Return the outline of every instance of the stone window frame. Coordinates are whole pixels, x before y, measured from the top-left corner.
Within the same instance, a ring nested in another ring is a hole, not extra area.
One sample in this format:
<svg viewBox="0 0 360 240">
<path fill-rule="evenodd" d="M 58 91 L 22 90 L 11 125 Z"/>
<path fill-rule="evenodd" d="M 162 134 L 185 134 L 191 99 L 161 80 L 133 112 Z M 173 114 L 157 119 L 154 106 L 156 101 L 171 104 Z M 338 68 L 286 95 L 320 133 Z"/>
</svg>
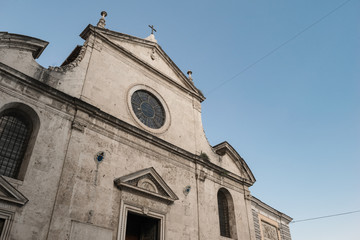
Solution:
<svg viewBox="0 0 360 240">
<path fill-rule="evenodd" d="M 259 213 L 258 216 L 259 223 L 260 229 L 261 240 L 264 240 L 262 224 L 262 222 L 264 222 L 276 228 L 278 237 L 278 240 L 282 240 L 281 235 L 280 226 L 279 228 L 279 223 L 274 220 Z"/>
<path fill-rule="evenodd" d="M 1 233 L 1 240 L 6 240 L 10 238 L 10 232 L 12 224 L 14 220 L 14 218 L 15 212 L 6 210 L 0 208 L 0 218 L 5 220 L 5 221 L 3 229 Z"/>
<path fill-rule="evenodd" d="M 166 213 L 154 210 L 155 209 L 150 209 L 147 207 L 142 206 L 126 201 L 122 200 L 121 203 L 120 209 L 119 224 L 117 240 L 125 240 L 127 223 L 127 217 L 129 212 L 138 214 L 149 217 L 154 218 L 159 220 L 159 226 L 160 232 L 159 230 L 160 237 L 159 235 L 159 240 L 165 240 L 165 231 Z"/>
<path fill-rule="evenodd" d="M 18 112 L 23 115 L 29 121 L 31 126 L 29 138 L 26 144 L 25 151 L 23 156 L 21 160 L 21 164 L 16 177 L 9 177 L 9 178 L 18 180 L 23 181 L 25 177 L 32 153 L 37 137 L 40 126 L 40 119 L 38 115 L 33 108 L 23 103 L 19 102 L 11 102 L 3 105 L 0 109 L 0 117 L 8 111 L 14 112 Z"/>
</svg>

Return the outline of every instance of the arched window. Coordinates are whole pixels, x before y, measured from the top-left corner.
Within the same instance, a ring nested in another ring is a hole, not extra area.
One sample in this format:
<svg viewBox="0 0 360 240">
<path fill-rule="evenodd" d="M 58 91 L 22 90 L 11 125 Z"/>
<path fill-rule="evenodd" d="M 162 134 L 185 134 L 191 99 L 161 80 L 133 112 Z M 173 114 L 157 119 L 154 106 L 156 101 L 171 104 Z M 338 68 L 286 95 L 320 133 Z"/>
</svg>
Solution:
<svg viewBox="0 0 360 240">
<path fill-rule="evenodd" d="M 229 216 L 229 212 L 228 203 L 225 194 L 222 192 L 224 191 L 219 191 L 218 194 L 218 206 L 219 214 L 220 230 L 220 234 L 221 236 L 230 237 L 230 229 Z"/>
<path fill-rule="evenodd" d="M 218 204 L 218 210 L 220 229 L 220 235 L 225 237 L 232 238 L 236 238 L 236 227 L 234 209 L 232 198 L 228 190 L 221 188 L 218 192 L 217 196 Z"/>
<path fill-rule="evenodd" d="M 23 112 L 16 109 L 9 108 L 0 113 L 0 175 L 7 176 L 13 178 L 17 178 L 19 174 L 20 168 L 26 151 L 28 146 L 29 141 L 32 131 L 32 123 L 29 117 Z"/>
</svg>

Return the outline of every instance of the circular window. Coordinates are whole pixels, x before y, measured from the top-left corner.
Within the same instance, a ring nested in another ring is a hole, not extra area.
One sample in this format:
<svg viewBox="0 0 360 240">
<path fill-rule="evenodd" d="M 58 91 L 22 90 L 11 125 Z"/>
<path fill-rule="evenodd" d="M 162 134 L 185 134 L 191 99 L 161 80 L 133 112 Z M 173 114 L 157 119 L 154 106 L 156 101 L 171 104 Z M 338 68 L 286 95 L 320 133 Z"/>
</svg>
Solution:
<svg viewBox="0 0 360 240">
<path fill-rule="evenodd" d="M 144 90 L 137 90 L 132 94 L 131 99 L 131 103 L 132 109 L 138 119 L 144 124 L 148 127 L 154 129 L 159 129 L 164 125 L 165 121 L 165 111 L 159 100 L 155 96 L 149 92 Z"/>
</svg>

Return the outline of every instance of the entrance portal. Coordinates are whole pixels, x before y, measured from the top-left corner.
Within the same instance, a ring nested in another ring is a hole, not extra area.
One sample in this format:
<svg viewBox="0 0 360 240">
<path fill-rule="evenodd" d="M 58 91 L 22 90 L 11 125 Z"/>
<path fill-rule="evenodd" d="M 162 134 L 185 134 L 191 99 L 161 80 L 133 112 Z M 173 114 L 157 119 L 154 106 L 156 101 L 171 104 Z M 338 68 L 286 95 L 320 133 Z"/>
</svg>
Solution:
<svg viewBox="0 0 360 240">
<path fill-rule="evenodd" d="M 125 240 L 159 240 L 159 224 L 160 220 L 158 219 L 153 218 L 129 212 L 128 213 L 127 218 L 126 233 Z"/>
</svg>

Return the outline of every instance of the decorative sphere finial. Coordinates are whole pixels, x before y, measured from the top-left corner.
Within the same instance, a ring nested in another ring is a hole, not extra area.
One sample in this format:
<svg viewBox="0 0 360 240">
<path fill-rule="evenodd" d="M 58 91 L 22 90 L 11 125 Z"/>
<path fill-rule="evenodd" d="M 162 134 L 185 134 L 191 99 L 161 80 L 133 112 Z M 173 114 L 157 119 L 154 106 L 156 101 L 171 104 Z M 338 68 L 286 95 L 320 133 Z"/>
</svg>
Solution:
<svg viewBox="0 0 360 240">
<path fill-rule="evenodd" d="M 192 77 L 192 71 L 190 69 L 187 73 L 189 77 L 188 78 L 189 80 L 193 80 Z"/>
<path fill-rule="evenodd" d="M 107 12 L 106 11 L 102 11 L 101 14 L 101 15 L 104 19 L 107 15 Z"/>
<path fill-rule="evenodd" d="M 97 27 L 104 28 L 105 28 L 105 17 L 107 16 L 107 12 L 106 11 L 102 11 L 101 14 L 102 17 L 100 19 L 97 25 Z"/>
</svg>

